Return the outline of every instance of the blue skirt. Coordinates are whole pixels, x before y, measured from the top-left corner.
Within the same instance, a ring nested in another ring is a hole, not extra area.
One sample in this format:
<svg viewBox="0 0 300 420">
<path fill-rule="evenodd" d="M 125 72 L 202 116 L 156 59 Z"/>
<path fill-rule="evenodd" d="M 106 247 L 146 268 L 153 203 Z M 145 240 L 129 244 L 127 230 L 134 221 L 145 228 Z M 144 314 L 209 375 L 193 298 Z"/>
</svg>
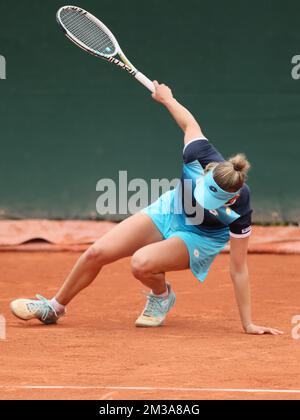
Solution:
<svg viewBox="0 0 300 420">
<path fill-rule="evenodd" d="M 230 238 L 229 227 L 218 229 L 210 229 L 193 226 L 186 223 L 186 216 L 183 214 L 178 214 L 174 211 L 175 189 L 164 194 L 155 202 L 141 211 L 148 215 L 161 233 L 164 239 L 175 237 L 180 238 L 185 244 L 188 250 L 190 258 L 190 268 L 196 278 L 202 282 L 204 281 L 214 260 L 219 253 L 224 249 Z"/>
</svg>

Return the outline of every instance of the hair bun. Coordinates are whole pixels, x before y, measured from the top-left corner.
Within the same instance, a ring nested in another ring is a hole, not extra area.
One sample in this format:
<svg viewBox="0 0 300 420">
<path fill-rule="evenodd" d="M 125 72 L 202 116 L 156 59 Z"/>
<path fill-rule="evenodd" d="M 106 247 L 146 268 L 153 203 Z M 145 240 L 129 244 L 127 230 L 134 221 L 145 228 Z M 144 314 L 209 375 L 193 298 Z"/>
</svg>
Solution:
<svg viewBox="0 0 300 420">
<path fill-rule="evenodd" d="M 240 172 L 245 176 L 246 176 L 251 166 L 249 162 L 244 154 L 237 154 L 237 155 L 229 159 L 229 163 L 230 161 L 235 171 Z"/>
</svg>

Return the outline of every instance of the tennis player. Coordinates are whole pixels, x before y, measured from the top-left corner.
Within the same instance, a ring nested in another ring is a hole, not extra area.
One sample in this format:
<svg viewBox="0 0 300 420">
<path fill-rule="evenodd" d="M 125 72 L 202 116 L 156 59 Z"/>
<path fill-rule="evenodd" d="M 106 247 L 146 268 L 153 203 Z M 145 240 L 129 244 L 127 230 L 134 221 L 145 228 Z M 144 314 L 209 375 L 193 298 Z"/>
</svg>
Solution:
<svg viewBox="0 0 300 420">
<path fill-rule="evenodd" d="M 93 282 L 103 266 L 125 257 L 132 256 L 131 265 L 133 276 L 150 289 L 145 308 L 136 321 L 136 327 L 157 327 L 163 324 L 168 313 L 175 304 L 176 296 L 171 286 L 166 280 L 166 273 L 190 268 L 199 281 L 204 281 L 215 258 L 224 248 L 230 239 L 230 270 L 242 323 L 244 331 L 249 334 L 267 334 L 278 335 L 283 333 L 275 329 L 255 325 L 252 320 L 250 290 L 247 263 L 248 240 L 251 233 L 251 218 L 250 191 L 245 182 L 250 165 L 243 154 L 239 154 L 226 161 L 206 138 L 192 114 L 174 99 L 171 89 L 165 85 L 154 82 L 156 90 L 152 97 L 158 102 L 164 105 L 184 132 L 183 170 L 181 182 L 176 189 L 168 192 L 147 208 L 123 221 L 88 249 L 81 257 L 54 298 L 50 301 L 37 294 L 37 300 L 19 299 L 11 302 L 11 309 L 14 315 L 23 320 L 37 319 L 46 324 L 53 324 L 66 313 L 66 307 L 79 293 Z"/>
</svg>

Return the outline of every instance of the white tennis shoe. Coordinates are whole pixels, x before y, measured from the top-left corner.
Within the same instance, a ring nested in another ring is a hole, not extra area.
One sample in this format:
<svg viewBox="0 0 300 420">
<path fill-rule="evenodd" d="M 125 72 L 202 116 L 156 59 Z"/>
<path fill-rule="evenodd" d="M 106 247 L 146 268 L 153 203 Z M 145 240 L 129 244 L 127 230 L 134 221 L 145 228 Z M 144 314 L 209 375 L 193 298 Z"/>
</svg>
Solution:
<svg viewBox="0 0 300 420">
<path fill-rule="evenodd" d="M 167 315 L 174 305 L 176 300 L 176 296 L 172 289 L 170 285 L 167 285 L 168 291 L 168 297 L 157 297 L 150 293 L 147 297 L 147 302 L 144 310 L 135 323 L 136 327 L 157 327 L 161 326 L 164 322 Z"/>
<path fill-rule="evenodd" d="M 37 295 L 37 300 L 24 299 L 20 299 L 12 301 L 10 305 L 11 312 L 18 318 L 27 321 L 36 318 L 41 322 L 45 324 L 55 324 L 59 318 L 65 314 L 65 312 L 58 315 L 52 305 L 51 302 L 40 295 Z"/>
</svg>

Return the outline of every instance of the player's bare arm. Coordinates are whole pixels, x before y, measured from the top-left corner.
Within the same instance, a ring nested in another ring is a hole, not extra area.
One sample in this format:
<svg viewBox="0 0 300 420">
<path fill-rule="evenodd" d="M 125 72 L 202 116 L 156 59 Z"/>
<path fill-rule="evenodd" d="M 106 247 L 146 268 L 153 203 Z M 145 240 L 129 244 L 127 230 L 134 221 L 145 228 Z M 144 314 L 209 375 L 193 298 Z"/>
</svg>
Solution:
<svg viewBox="0 0 300 420">
<path fill-rule="evenodd" d="M 189 143 L 193 139 L 204 137 L 200 126 L 194 117 L 190 112 L 174 98 L 173 94 L 170 88 L 164 84 L 160 84 L 156 81 L 154 81 L 155 91 L 152 96 L 156 101 L 164 105 L 169 111 L 179 126 L 185 134 L 184 140 L 185 144 Z"/>
<path fill-rule="evenodd" d="M 242 325 L 246 334 L 262 335 L 264 334 L 279 335 L 283 334 L 282 331 L 272 328 L 264 327 L 255 325 L 252 321 L 251 306 L 251 297 L 249 275 L 247 260 L 249 237 L 245 238 L 236 238 L 232 237 L 230 241 L 230 273 L 234 286 L 236 298 L 240 314 Z"/>
</svg>

